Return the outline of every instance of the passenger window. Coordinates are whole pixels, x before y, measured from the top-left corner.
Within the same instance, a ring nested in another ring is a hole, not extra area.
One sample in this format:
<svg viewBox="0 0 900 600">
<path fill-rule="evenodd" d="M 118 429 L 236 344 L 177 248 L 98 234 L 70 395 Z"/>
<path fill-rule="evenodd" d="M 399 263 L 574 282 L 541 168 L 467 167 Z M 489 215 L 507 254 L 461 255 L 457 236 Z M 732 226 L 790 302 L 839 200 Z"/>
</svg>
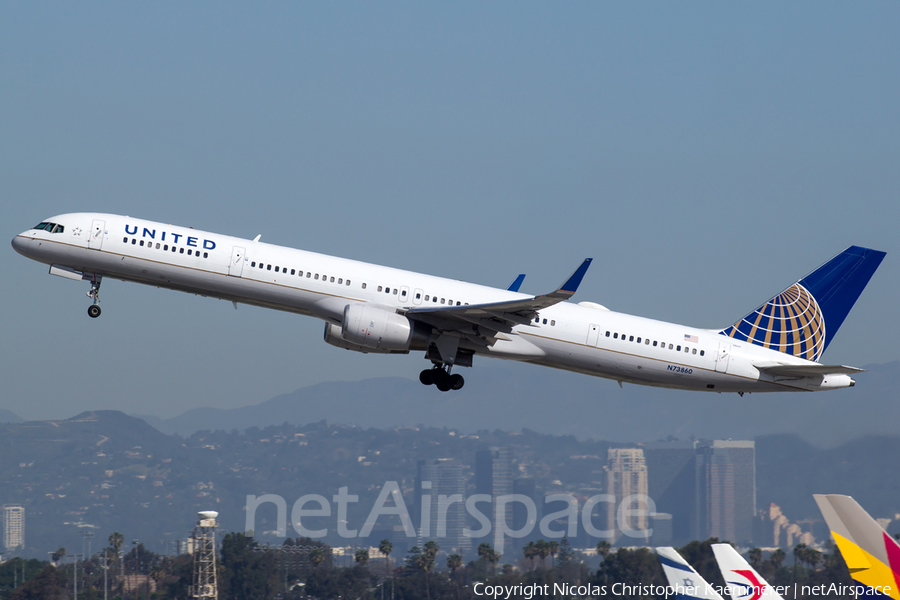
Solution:
<svg viewBox="0 0 900 600">
<path fill-rule="evenodd" d="M 425 295 L 424 301 L 429 301 L 430 297 L 429 295 Z"/>
<path fill-rule="evenodd" d="M 338 279 L 338 284 L 343 284 L 343 279 L 341 278 Z"/>
<path fill-rule="evenodd" d="M 203 253 L 203 258 L 208 258 L 208 253 L 206 252 Z"/>
<path fill-rule="evenodd" d="M 259 264 L 259 268 L 262 269 L 264 268 L 264 264 L 260 262 Z M 174 247 L 173 248 L 174 250 Z"/>
<path fill-rule="evenodd" d="M 633 335 L 629 337 L 629 341 L 632 342 L 634 341 L 634 337 Z"/>
<path fill-rule="evenodd" d="M 689 353 L 689 349 L 686 345 L 684 349 L 685 353 Z"/>
<path fill-rule="evenodd" d="M 304 274 L 303 271 L 298 271 L 298 275 L 299 277 L 303 277 Z"/>
<path fill-rule="evenodd" d="M 705 354 L 705 350 L 700 350 L 700 356 L 704 356 Z"/>
<path fill-rule="evenodd" d="M 315 275 L 314 279 L 317 280 L 319 279 L 319 274 L 315 274 Z"/>
<path fill-rule="evenodd" d="M 653 347 L 657 347 L 657 341 L 653 341 Z"/>
<path fill-rule="evenodd" d="M 123 243 L 127 243 L 128 239 L 126 236 L 124 239 L 123 237 Z"/>
<path fill-rule="evenodd" d="M 540 323 L 540 317 L 536 317 L 535 319 L 535 323 Z"/>
<path fill-rule="evenodd" d="M 421 293 L 416 293 L 415 299 L 416 298 L 417 300 L 421 299 Z"/>
<path fill-rule="evenodd" d="M 457 306 L 460 306 L 461 304 L 460 300 L 459 302 L 458 300 L 456 303 Z"/>
<path fill-rule="evenodd" d="M 648 337 L 646 340 L 645 338 L 645 345 L 649 345 L 650 343 L 650 341 Z"/>
<path fill-rule="evenodd" d="M 638 337 L 636 341 L 639 345 L 641 343 L 642 339 L 641 337 Z"/>
<path fill-rule="evenodd" d="M 168 251 L 169 247 L 167 243 L 166 245 L 164 245 L 163 249 L 164 251 Z"/>
<path fill-rule="evenodd" d="M 668 346 L 669 351 L 670 350 L 673 349 L 673 344 L 670 343 Z"/>
<path fill-rule="evenodd" d="M 367 285 L 366 283 L 362 283 L 361 287 L 363 288 L 361 289 L 366 289 Z"/>
<path fill-rule="evenodd" d="M 330 282 L 334 283 L 335 281 L 335 277 L 333 276 L 331 277 L 330 278 Z"/>
<path fill-rule="evenodd" d="M 453 302 L 451 298 L 449 301 L 448 299 L 448 305 L 453 305 Z"/>
<path fill-rule="evenodd" d="M 275 271 L 276 273 L 279 272 L 279 267 L 277 266 L 275 266 Z"/>
<path fill-rule="evenodd" d="M 403 292 L 402 290 L 401 296 L 405 298 L 407 296 L 407 292 L 405 289 Z"/>
<path fill-rule="evenodd" d="M 273 265 L 270 264 L 266 265 L 266 270 L 267 270 L 271 271 L 272 270 L 272 266 Z"/>
<path fill-rule="evenodd" d="M 695 355 L 697 354 L 697 350 L 695 347 L 692 351 L 692 354 Z"/>
<path fill-rule="evenodd" d="M 613 337 L 615 338 L 613 339 L 618 339 L 618 333 L 614 333 Z"/>
<path fill-rule="evenodd" d="M 437 303 L 438 299 L 437 297 L 433 297 L 432 300 L 433 303 Z"/>
<path fill-rule="evenodd" d="M 679 344 L 676 348 L 676 351 L 681 351 L 681 347 Z"/>
<path fill-rule="evenodd" d="M 182 254 L 184 254 L 184 249 L 183 247 L 179 249 L 179 253 Z"/>
<path fill-rule="evenodd" d="M 393 288 L 392 293 L 394 295 L 398 295 L 398 290 L 397 288 Z"/>
<path fill-rule="evenodd" d="M 542 324 L 546 325 L 548 322 L 548 321 L 545 317 L 542 321 Z"/>
<path fill-rule="evenodd" d="M 350 282 L 349 278 L 346 282 L 346 285 L 349 286 L 351 282 Z"/>
<path fill-rule="evenodd" d="M 383 290 L 383 286 L 378 286 L 377 290 L 378 292 L 382 292 Z"/>
<path fill-rule="evenodd" d="M 132 245 L 135 245 L 137 240 L 136 239 L 132 239 L 131 241 Z"/>
<path fill-rule="evenodd" d="M 160 249 L 160 243 L 156 243 L 156 249 Z"/>
<path fill-rule="evenodd" d="M 306 275 L 307 278 L 310 278 L 312 274 L 309 272 L 307 272 Z"/>
<path fill-rule="evenodd" d="M 142 246 L 144 246 L 144 240 L 141 240 L 139 245 Z"/>
<path fill-rule="evenodd" d="M 188 248 L 187 253 L 189 256 L 192 255 L 192 251 L 193 250 L 189 249 Z"/>
<path fill-rule="evenodd" d="M 440 302 L 442 305 L 445 304 L 445 299 L 443 298 L 441 298 L 441 302 Z"/>
</svg>

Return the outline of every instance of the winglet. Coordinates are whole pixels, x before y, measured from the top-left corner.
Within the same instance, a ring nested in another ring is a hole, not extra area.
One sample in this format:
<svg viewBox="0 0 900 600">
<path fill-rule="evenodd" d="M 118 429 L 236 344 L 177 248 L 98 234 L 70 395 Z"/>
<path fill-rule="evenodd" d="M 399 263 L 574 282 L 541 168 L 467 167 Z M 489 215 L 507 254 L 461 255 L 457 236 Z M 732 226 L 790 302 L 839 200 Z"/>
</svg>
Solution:
<svg viewBox="0 0 900 600">
<path fill-rule="evenodd" d="M 513 282 L 508 286 L 507 291 L 518 292 L 527 274 L 519 274 Z"/>
<path fill-rule="evenodd" d="M 571 296 L 576 292 L 592 261 L 592 258 L 586 258 L 578 268 L 568 279 L 555 293 Z"/>
</svg>

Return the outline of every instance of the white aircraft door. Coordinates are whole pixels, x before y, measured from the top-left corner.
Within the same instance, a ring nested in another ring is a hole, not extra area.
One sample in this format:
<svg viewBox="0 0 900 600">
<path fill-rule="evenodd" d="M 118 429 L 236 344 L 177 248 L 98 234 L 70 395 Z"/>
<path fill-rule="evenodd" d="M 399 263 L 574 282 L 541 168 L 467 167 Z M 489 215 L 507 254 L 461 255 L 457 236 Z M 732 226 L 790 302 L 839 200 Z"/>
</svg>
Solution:
<svg viewBox="0 0 900 600">
<path fill-rule="evenodd" d="M 105 220 L 94 219 L 92 223 L 91 232 L 88 241 L 88 248 L 100 250 L 102 248 L 102 244 L 105 231 Z"/>
<path fill-rule="evenodd" d="M 590 324 L 587 339 L 587 346 L 597 346 L 599 342 L 600 326 L 595 324 Z"/>
<path fill-rule="evenodd" d="M 715 371 L 718 372 L 723 373 L 727 372 L 727 368 L 729 363 L 731 345 L 720 341 L 717 357 L 716 356 Z"/>
<path fill-rule="evenodd" d="M 245 249 L 241 247 L 233 247 L 230 264 L 229 262 L 228 276 L 241 277 L 244 263 L 245 253 Z"/>
<path fill-rule="evenodd" d="M 402 286 L 398 295 L 398 299 L 401 304 L 406 304 L 409 300 L 409 288 L 406 286 Z"/>
</svg>

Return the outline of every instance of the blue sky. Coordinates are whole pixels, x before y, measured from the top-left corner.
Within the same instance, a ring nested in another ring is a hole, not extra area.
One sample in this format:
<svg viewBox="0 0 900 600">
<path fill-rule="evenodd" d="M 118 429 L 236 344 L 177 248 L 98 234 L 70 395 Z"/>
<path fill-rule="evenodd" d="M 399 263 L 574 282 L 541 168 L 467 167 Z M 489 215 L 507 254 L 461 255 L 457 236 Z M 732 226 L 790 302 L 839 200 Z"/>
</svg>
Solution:
<svg viewBox="0 0 900 600">
<path fill-rule="evenodd" d="M 587 255 L 596 259 L 575 299 L 597 301 L 615 310 L 705 327 L 725 327 L 850 244 L 886 250 L 889 255 L 823 358 L 826 362 L 859 365 L 900 360 L 898 318 L 900 146 L 900 6 L 896 3 L 280 3 L 158 3 L 4 3 L 0 8 L 0 179 L 5 240 L 53 214 L 83 210 L 121 213 L 317 251 L 498 286 L 526 271 L 525 292 L 553 290 Z M 319 321 L 109 280 L 102 285 L 103 317 L 93 321 L 85 315 L 87 286 L 56 277 L 8 248 L 0 256 L 3 272 L 0 406 L 29 418 L 65 418 L 87 409 L 109 408 L 168 417 L 198 406 L 240 407 L 319 381 L 397 375 L 413 378 L 427 363 L 420 357 L 360 356 L 324 345 Z M 598 395 L 616 384 L 597 379 Z M 481 360 L 466 379 L 476 386 Z"/>
</svg>

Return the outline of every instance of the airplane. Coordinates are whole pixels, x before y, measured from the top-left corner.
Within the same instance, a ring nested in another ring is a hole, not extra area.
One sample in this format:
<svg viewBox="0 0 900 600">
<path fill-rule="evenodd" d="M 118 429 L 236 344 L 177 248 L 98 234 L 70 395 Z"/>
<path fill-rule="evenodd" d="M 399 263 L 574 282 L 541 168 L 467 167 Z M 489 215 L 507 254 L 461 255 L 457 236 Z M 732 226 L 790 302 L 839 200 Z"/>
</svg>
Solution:
<svg viewBox="0 0 900 600">
<path fill-rule="evenodd" d="M 830 495 L 813 495 L 817 504 L 849 570 L 851 578 L 866 588 L 867 592 L 858 595 L 871 595 L 900 599 L 900 544 L 892 537 L 850 496 L 828 494 Z"/>
<path fill-rule="evenodd" d="M 669 585 L 673 593 L 669 596 L 677 599 L 724 600 L 722 596 L 672 547 L 656 547 L 656 551 Z"/>
<path fill-rule="evenodd" d="M 521 361 L 629 383 L 686 390 L 728 392 L 820 391 L 854 386 L 851 375 L 863 371 L 855 367 L 819 364 L 819 359 L 886 253 L 853 245 L 733 325 L 721 330 L 702 329 L 614 312 L 594 302 L 569 303 L 593 260 L 588 257 L 559 288 L 539 296 L 519 292 L 522 274 L 505 290 L 264 243 L 259 235 L 250 240 L 119 215 L 96 213 L 71 213 L 52 217 L 15 236 L 11 244 L 18 253 L 49 266 L 49 274 L 90 282 L 88 314 L 95 319 L 101 314 L 99 291 L 103 278 L 135 282 L 229 301 L 315 317 L 325 321 L 324 342 L 337 347 L 363 353 L 405 354 L 420 350 L 433 366 L 420 372 L 419 381 L 445 391 L 462 389 L 465 379 L 453 367 L 471 367 L 475 355 Z"/>
<path fill-rule="evenodd" d="M 729 592 L 733 600 L 758 600 L 763 599 L 784 600 L 782 596 L 760 576 L 746 560 L 729 544 L 712 544 L 711 546 L 723 578 L 726 584 L 725 590 Z"/>
</svg>

